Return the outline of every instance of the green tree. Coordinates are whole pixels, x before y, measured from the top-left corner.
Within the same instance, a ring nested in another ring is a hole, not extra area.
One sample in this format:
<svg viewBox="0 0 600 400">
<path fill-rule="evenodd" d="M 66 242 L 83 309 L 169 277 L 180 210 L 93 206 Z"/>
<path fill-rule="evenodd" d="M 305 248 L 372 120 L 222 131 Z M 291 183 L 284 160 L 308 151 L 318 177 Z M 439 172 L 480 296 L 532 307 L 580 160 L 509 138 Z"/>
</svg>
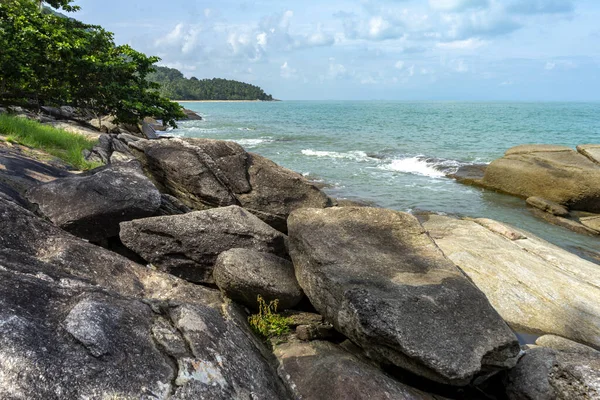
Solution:
<svg viewBox="0 0 600 400">
<path fill-rule="evenodd" d="M 149 82 L 147 77 L 153 70 L 153 66 L 160 58 L 147 56 L 127 46 L 116 46 L 112 34 L 98 26 L 90 25 L 53 13 L 39 12 L 39 1 L 23 0 L 1 0 L 0 5 L 0 102 L 6 104 L 37 105 L 70 105 L 87 108 L 99 115 L 114 114 L 120 122 L 136 122 L 148 115 L 160 118 L 171 125 L 175 125 L 175 119 L 183 116 L 180 106 L 159 94 L 157 84 Z M 77 10 L 70 0 L 46 1 L 50 6 L 67 11 Z"/>
</svg>

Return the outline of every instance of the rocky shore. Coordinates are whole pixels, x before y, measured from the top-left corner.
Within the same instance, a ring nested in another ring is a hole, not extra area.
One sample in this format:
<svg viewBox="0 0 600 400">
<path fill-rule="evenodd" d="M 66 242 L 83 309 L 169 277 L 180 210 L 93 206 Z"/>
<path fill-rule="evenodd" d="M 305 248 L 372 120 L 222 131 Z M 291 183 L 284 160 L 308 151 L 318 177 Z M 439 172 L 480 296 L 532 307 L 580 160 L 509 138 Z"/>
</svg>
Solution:
<svg viewBox="0 0 600 400">
<path fill-rule="evenodd" d="M 231 142 L 203 139 L 146 139 L 124 132 L 103 134 L 90 154 L 107 165 L 81 174 L 21 152 L 17 146 L 0 146 L 0 399 L 589 399 L 600 398 L 600 268 L 525 231 L 486 219 L 463 219 L 431 214 L 416 216 L 391 210 L 338 203 L 301 176 Z M 531 199 L 547 212 L 600 211 L 594 181 L 597 166 L 583 154 L 556 148 L 523 148 L 488 166 L 481 184 Z M 258 294 L 267 301 L 278 300 L 292 330 L 266 342 L 251 330 L 247 316 L 256 312 Z M 539 174 L 503 182 L 503 168 L 516 176 L 525 164 L 538 166 Z M 515 332 L 536 335 L 536 343 L 520 344 Z M 567 164 L 570 175 L 540 171 Z M 584 150 L 593 155 L 596 149 L 588 146 Z"/>
</svg>

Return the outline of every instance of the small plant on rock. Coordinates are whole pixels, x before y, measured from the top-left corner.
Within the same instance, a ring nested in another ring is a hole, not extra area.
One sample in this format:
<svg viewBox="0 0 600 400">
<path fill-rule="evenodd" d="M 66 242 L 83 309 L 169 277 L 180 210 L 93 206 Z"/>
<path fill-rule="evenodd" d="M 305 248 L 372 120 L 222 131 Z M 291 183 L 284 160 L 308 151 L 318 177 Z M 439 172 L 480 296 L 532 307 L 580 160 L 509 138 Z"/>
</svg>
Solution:
<svg viewBox="0 0 600 400">
<path fill-rule="evenodd" d="M 259 308 L 258 314 L 251 315 L 248 319 L 250 325 L 254 332 L 266 339 L 284 335 L 290 332 L 290 326 L 291 322 L 289 318 L 284 317 L 277 313 L 278 301 L 277 299 L 268 303 L 258 294 L 257 300 Z"/>
</svg>

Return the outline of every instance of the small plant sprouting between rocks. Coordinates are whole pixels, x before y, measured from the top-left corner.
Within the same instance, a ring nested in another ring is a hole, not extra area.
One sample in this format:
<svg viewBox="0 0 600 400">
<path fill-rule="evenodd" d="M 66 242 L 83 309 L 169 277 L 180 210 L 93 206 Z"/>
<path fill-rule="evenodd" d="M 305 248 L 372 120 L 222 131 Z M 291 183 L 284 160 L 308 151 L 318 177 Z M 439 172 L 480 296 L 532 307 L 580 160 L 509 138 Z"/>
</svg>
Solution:
<svg viewBox="0 0 600 400">
<path fill-rule="evenodd" d="M 257 300 L 259 308 L 258 314 L 251 315 L 248 319 L 250 325 L 254 332 L 266 339 L 284 335 L 290 332 L 290 326 L 291 322 L 289 318 L 284 317 L 277 313 L 278 301 L 277 299 L 268 303 L 258 294 Z"/>
</svg>

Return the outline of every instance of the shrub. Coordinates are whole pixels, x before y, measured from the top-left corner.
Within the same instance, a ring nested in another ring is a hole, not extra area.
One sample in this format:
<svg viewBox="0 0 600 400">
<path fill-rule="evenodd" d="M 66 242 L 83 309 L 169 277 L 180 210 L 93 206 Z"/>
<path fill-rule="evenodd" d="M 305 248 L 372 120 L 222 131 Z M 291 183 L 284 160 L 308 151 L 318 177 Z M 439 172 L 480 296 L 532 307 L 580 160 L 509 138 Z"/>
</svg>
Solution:
<svg viewBox="0 0 600 400">
<path fill-rule="evenodd" d="M 248 320 L 250 325 L 254 332 L 266 339 L 284 335 L 290 332 L 290 326 L 291 322 L 289 318 L 284 317 L 277 313 L 278 301 L 277 299 L 268 303 L 259 295 L 257 298 L 259 309 L 259 313 L 250 316 Z"/>
</svg>

